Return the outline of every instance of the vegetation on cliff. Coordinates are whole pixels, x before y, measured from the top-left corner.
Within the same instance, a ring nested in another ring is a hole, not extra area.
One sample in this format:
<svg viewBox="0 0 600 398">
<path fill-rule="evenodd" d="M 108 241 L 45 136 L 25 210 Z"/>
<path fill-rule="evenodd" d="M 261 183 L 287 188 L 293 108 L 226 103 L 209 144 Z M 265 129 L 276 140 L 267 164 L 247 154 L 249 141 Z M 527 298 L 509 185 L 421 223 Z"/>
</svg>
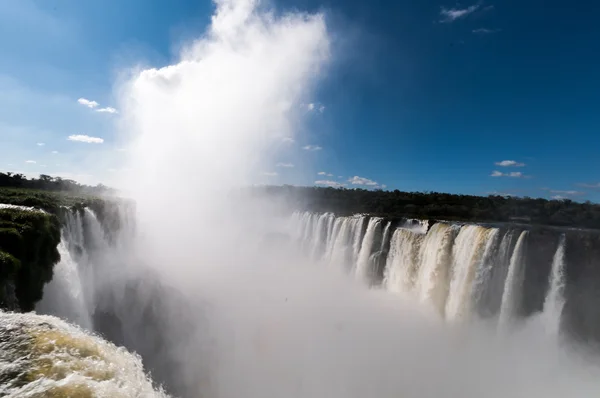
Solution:
<svg viewBox="0 0 600 398">
<path fill-rule="evenodd" d="M 1 208 L 0 213 L 0 284 L 2 290 L 0 307 L 15 310 L 17 305 L 23 311 L 33 310 L 35 303 L 42 298 L 44 284 L 52 279 L 54 264 L 61 260 L 57 247 L 60 241 L 60 224 L 57 216 L 46 212 L 26 210 L 15 208 Z"/>
</svg>

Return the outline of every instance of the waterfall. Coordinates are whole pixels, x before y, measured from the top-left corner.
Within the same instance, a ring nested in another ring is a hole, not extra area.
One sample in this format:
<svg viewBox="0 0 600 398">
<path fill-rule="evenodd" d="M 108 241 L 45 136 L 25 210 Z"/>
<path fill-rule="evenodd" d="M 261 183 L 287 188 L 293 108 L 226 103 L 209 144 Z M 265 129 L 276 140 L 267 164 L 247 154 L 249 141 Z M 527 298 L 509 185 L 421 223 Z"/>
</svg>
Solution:
<svg viewBox="0 0 600 398">
<path fill-rule="evenodd" d="M 524 255 L 528 231 L 522 231 L 518 239 L 511 257 L 505 284 L 504 291 L 502 296 L 499 320 L 499 326 L 504 327 L 517 315 L 521 301 L 522 289 L 525 268 L 524 259 Z"/>
<path fill-rule="evenodd" d="M 391 222 L 388 221 L 386 224 L 385 229 L 384 227 L 383 235 L 380 248 L 380 251 L 383 252 L 385 251 L 386 245 L 389 239 L 389 237 L 391 226 Z"/>
<path fill-rule="evenodd" d="M 53 315 L 69 321 L 78 325 L 87 330 L 93 330 L 92 320 L 84 294 L 84 287 L 76 261 L 73 258 L 65 243 L 64 232 L 58 250 L 61 256 L 61 261 L 54 268 L 54 275 L 52 281 L 44 286 L 43 298 L 36 306 L 36 311 L 45 314 Z"/>
<path fill-rule="evenodd" d="M 365 235 L 362 240 L 362 244 L 359 252 L 355 275 L 356 275 L 357 279 L 368 282 L 372 275 L 373 271 L 371 257 L 375 243 L 376 238 L 378 233 L 381 234 L 381 226 L 382 218 L 372 217 L 369 221 Z"/>
<path fill-rule="evenodd" d="M 473 307 L 477 310 L 482 306 L 484 296 L 488 288 L 489 288 L 492 277 L 492 271 L 495 267 L 499 267 L 502 265 L 497 263 L 499 249 L 498 244 L 499 238 L 501 234 L 499 229 L 493 228 L 487 241 L 482 259 L 477 268 L 470 295 Z"/>
<path fill-rule="evenodd" d="M 563 308 L 565 301 L 564 296 L 564 292 L 566 280 L 565 269 L 565 255 L 566 237 L 563 233 L 559 239 L 558 246 L 553 258 L 551 272 L 549 278 L 549 286 L 547 294 L 545 298 L 543 309 L 543 314 L 549 332 L 554 335 L 558 334 L 560 326 L 560 321 Z"/>
<path fill-rule="evenodd" d="M 384 279 L 384 285 L 387 290 L 394 292 L 408 292 L 413 289 L 420 262 L 420 250 L 424 235 L 407 229 L 399 228 L 393 234 L 386 264 Z"/>
<path fill-rule="evenodd" d="M 454 243 L 453 250 L 453 258 L 448 299 L 446 304 L 445 313 L 447 319 L 455 319 L 467 316 L 470 312 L 472 286 L 476 271 L 482 261 L 487 246 L 494 231 L 477 225 L 468 225 L 462 227 Z"/>
<path fill-rule="evenodd" d="M 36 306 L 36 311 L 45 314 L 54 315 L 74 323 L 88 330 L 93 330 L 90 307 L 89 308 L 90 299 L 89 295 L 91 287 L 88 282 L 90 278 L 90 270 L 87 264 L 88 258 L 85 246 L 83 221 L 79 212 L 65 209 L 63 226 L 61 233 L 61 241 L 58 248 L 62 260 L 55 266 L 52 281 L 44 286 L 43 298 Z"/>
<path fill-rule="evenodd" d="M 449 290 L 450 265 L 452 254 L 452 249 L 457 229 L 445 223 L 437 223 L 428 232 L 424 240 L 420 251 L 421 265 L 418 274 L 416 287 L 419 296 L 422 301 L 431 304 L 440 314 L 444 314 L 444 311 Z"/>
</svg>

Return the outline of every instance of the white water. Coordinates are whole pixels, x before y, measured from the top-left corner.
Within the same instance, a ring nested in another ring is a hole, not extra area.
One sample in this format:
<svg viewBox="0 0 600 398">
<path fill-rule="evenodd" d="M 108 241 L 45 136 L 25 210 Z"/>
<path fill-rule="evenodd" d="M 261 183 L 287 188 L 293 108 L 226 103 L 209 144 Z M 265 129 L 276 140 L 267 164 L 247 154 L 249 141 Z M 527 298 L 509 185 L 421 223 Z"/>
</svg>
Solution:
<svg viewBox="0 0 600 398">
<path fill-rule="evenodd" d="M 520 235 L 515 246 L 510 262 L 501 303 L 499 321 L 499 326 L 504 327 L 510 323 L 515 317 L 518 311 L 518 307 L 522 293 L 522 287 L 524 276 L 525 266 L 523 262 L 523 252 L 525 243 L 529 232 L 524 230 Z"/>
<path fill-rule="evenodd" d="M 38 313 L 53 315 L 66 320 L 88 330 L 93 330 L 93 326 L 90 313 L 83 290 L 85 286 L 80 275 L 80 271 L 78 265 L 67 248 L 65 241 L 65 233 L 62 233 L 62 239 L 58 247 L 61 258 L 60 262 L 54 266 L 54 273 L 52 281 L 44 286 L 43 299 L 35 306 Z"/>
<path fill-rule="evenodd" d="M 454 243 L 453 250 L 453 259 L 448 299 L 445 310 L 446 318 L 452 320 L 467 317 L 471 311 L 471 297 L 472 287 L 476 271 L 482 261 L 487 245 L 494 230 L 474 225 L 469 225 L 462 227 Z"/>
<path fill-rule="evenodd" d="M 32 313 L 20 314 L 12 314 L 0 312 L 0 378 L 4 381 L 0 386 L 0 396 L 10 398 L 66 397 L 130 398 L 135 397 L 168 397 L 163 392 L 153 389 L 151 380 L 144 374 L 140 358 L 98 337 L 92 335 L 55 317 L 36 315 Z"/>
<path fill-rule="evenodd" d="M 408 292 L 412 290 L 416 281 L 416 276 L 419 270 L 421 245 L 424 235 L 402 228 L 398 228 L 393 234 L 389 253 L 386 264 L 384 284 L 387 290 L 398 293 L 403 292 Z"/>
<path fill-rule="evenodd" d="M 372 217 L 369 220 L 365 235 L 362 242 L 358 257 L 355 275 L 357 279 L 365 282 L 369 282 L 373 270 L 372 269 L 371 257 L 375 241 L 378 235 L 381 236 L 381 226 L 382 218 Z"/>
<path fill-rule="evenodd" d="M 449 291 L 450 269 L 450 264 L 452 253 L 452 247 L 457 231 L 454 227 L 442 223 L 438 223 L 433 226 L 426 235 L 422 245 L 420 254 L 421 262 L 417 280 L 416 288 L 421 301 L 431 305 L 438 312 L 443 315 Z"/>
<path fill-rule="evenodd" d="M 564 292 L 566 280 L 565 269 L 565 253 L 566 237 L 563 233 L 559 240 L 558 246 L 553 258 L 551 272 L 549 278 L 549 286 L 547 294 L 545 298 L 543 309 L 543 314 L 549 334 L 557 335 L 559 331 L 562 311 L 565 303 Z"/>
</svg>

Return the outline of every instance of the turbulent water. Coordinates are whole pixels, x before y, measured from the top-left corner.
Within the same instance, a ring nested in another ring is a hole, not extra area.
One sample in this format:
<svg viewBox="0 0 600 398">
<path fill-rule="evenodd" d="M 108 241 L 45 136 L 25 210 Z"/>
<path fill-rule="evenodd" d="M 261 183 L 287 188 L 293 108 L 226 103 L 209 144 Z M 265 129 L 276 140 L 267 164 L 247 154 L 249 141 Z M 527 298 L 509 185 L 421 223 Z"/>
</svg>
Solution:
<svg viewBox="0 0 600 398">
<path fill-rule="evenodd" d="M 162 391 L 154 389 L 151 382 L 144 372 L 140 358 L 98 337 L 87 333 L 76 327 L 54 317 L 31 314 L 9 314 L 0 312 L 0 396 L 15 398 L 70 397 L 120 397 L 124 398 L 137 397 L 167 397 Z"/>
</svg>

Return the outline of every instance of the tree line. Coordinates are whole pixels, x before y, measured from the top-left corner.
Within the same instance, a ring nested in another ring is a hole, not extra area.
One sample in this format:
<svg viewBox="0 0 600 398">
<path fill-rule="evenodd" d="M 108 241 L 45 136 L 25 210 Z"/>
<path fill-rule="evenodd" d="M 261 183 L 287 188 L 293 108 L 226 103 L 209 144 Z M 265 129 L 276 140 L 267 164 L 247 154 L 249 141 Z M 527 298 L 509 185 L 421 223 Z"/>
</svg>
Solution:
<svg viewBox="0 0 600 398">
<path fill-rule="evenodd" d="M 6 173 L 0 172 L 0 187 L 20 188 L 29 189 L 34 189 L 48 191 L 70 192 L 70 193 L 94 195 L 102 195 L 115 194 L 116 190 L 101 184 L 94 186 L 85 185 L 69 179 L 64 179 L 60 177 L 53 177 L 48 175 L 42 174 L 37 178 L 26 178 L 23 174 L 7 172 Z"/>
<path fill-rule="evenodd" d="M 434 192 L 410 192 L 321 187 L 300 187 L 299 186 L 267 186 L 250 188 L 269 195 L 284 198 L 292 207 L 304 210 L 319 212 L 332 212 L 342 215 L 363 213 L 390 218 L 405 217 L 427 219 L 484 222 L 516 222 L 556 226 L 600 229 L 600 205 L 589 202 L 580 203 L 569 200 L 549 200 L 541 198 L 498 196 L 500 195 L 480 196 L 453 194 Z"/>
</svg>

